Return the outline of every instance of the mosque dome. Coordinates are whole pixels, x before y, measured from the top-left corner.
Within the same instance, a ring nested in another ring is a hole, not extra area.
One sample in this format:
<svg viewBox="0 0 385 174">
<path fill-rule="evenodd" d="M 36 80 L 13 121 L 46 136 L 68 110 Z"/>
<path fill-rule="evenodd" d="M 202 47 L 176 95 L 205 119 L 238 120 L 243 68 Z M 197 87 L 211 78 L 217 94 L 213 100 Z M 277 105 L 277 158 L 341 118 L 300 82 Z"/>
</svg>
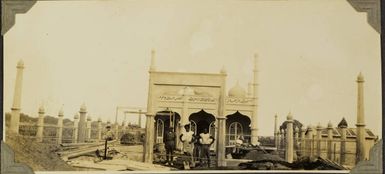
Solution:
<svg viewBox="0 0 385 174">
<path fill-rule="evenodd" d="M 320 123 L 319 122 L 316 128 L 318 129 L 322 129 L 322 127 Z"/>
<path fill-rule="evenodd" d="M 74 116 L 74 119 L 79 119 L 79 114 L 77 112 Z"/>
<path fill-rule="evenodd" d="M 89 115 L 87 118 L 87 121 L 91 121 L 91 117 Z"/>
<path fill-rule="evenodd" d="M 348 127 L 347 120 L 346 122 L 345 118 L 343 118 L 338 125 L 338 128 L 347 128 Z"/>
<path fill-rule="evenodd" d="M 228 95 L 229 97 L 233 97 L 244 98 L 246 95 L 246 90 L 240 86 L 238 82 L 237 83 L 237 84 L 229 90 Z"/>
<path fill-rule="evenodd" d="M 330 128 L 333 127 L 332 123 L 330 122 L 332 121 L 329 121 L 327 126 Z"/>
</svg>

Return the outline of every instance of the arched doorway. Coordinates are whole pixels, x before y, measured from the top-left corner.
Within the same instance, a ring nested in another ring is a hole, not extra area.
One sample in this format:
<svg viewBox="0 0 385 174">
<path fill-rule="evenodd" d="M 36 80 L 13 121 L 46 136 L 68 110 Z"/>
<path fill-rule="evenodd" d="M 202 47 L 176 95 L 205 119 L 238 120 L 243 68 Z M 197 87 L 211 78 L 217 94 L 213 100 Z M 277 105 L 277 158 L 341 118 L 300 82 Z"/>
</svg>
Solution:
<svg viewBox="0 0 385 174">
<path fill-rule="evenodd" d="M 251 121 L 249 117 L 240 113 L 239 111 L 234 112 L 236 113 L 226 116 L 226 140 L 226 145 L 234 145 L 239 136 L 243 137 L 245 143 L 250 142 L 251 135 L 250 125 Z"/>
<path fill-rule="evenodd" d="M 154 118 L 155 120 L 155 134 L 154 139 L 155 137 L 155 143 L 161 143 L 165 142 L 163 140 L 165 134 L 169 131 L 170 127 L 173 127 L 176 132 L 178 128 L 178 123 L 180 119 L 180 115 L 176 112 L 174 112 L 168 109 L 166 109 L 166 110 L 158 112 L 156 114 Z"/>
<path fill-rule="evenodd" d="M 189 120 L 191 124 L 192 130 L 198 135 L 203 132 L 206 128 L 211 134 L 213 132 L 210 132 L 214 129 L 210 129 L 210 125 L 211 125 L 215 122 L 215 118 L 214 115 L 211 114 L 206 112 L 202 109 L 201 111 L 194 113 L 189 116 Z"/>
</svg>

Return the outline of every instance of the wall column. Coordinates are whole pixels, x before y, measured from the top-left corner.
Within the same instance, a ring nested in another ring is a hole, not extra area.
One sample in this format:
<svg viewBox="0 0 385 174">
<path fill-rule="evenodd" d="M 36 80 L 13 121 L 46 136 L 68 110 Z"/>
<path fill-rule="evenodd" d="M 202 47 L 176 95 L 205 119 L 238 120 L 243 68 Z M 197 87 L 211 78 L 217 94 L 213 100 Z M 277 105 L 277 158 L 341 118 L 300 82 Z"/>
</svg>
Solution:
<svg viewBox="0 0 385 174">
<path fill-rule="evenodd" d="M 277 116 L 278 118 L 277 114 L 273 117 L 275 118 L 274 125 L 274 133 L 275 147 L 278 148 L 278 143 L 279 145 L 278 140 L 279 142 L 278 135 L 278 129 L 277 125 L 278 127 L 277 123 L 278 125 L 277 120 Z"/>
<path fill-rule="evenodd" d="M 363 87 L 364 82 L 364 78 L 361 73 L 360 73 L 357 78 L 358 91 L 357 100 L 357 120 L 356 125 L 357 129 L 356 148 L 356 164 L 360 161 L 365 160 L 367 159 L 365 143 L 365 125 L 364 106 L 364 85 Z"/>
<path fill-rule="evenodd" d="M 308 128 L 306 136 L 307 136 L 306 138 L 307 140 L 306 147 L 308 147 L 308 148 L 307 152 L 308 156 L 313 157 L 313 142 L 314 144 L 313 139 L 314 141 L 313 136 L 313 129 L 311 125 L 309 125 Z"/>
<path fill-rule="evenodd" d="M 78 143 L 78 134 L 79 118 L 79 114 L 76 113 L 74 117 L 73 133 L 73 138 L 72 136 L 73 140 L 73 143 Z"/>
<path fill-rule="evenodd" d="M 102 141 L 102 135 L 101 137 L 102 133 L 102 122 L 101 118 L 98 118 L 97 133 L 97 138 L 98 142 L 101 141 Z"/>
<path fill-rule="evenodd" d="M 88 116 L 86 124 L 86 140 L 87 142 L 91 141 L 91 121 L 92 121 L 90 116 Z"/>
<path fill-rule="evenodd" d="M 327 132 L 328 136 L 327 145 L 327 157 L 329 160 L 333 160 L 332 155 L 332 149 L 333 133 L 333 126 L 331 122 L 330 120 L 327 126 Z"/>
<path fill-rule="evenodd" d="M 322 156 L 321 155 L 321 147 L 322 133 L 322 129 L 323 129 L 321 125 L 320 126 L 320 122 L 317 126 L 316 130 L 317 132 L 316 136 L 317 136 L 316 140 L 317 142 L 316 147 L 317 151 L 316 152 L 318 157 Z"/>
<path fill-rule="evenodd" d="M 62 143 L 62 139 L 63 127 L 63 118 L 64 114 L 62 108 L 59 112 L 58 116 L 58 120 L 57 125 L 58 126 L 57 133 L 57 139 L 58 137 L 57 143 L 60 144 Z"/>
<path fill-rule="evenodd" d="M 306 136 L 305 138 L 306 129 L 304 125 L 301 129 L 301 137 L 300 135 L 301 139 L 301 145 L 300 147 L 301 155 L 304 156 L 306 151 L 305 150 L 306 144 L 305 146 L 306 140 Z"/>
<path fill-rule="evenodd" d="M 13 105 L 11 109 L 10 128 L 9 126 L 11 132 L 14 133 L 18 134 L 19 132 L 20 116 L 21 104 L 22 84 L 23 80 L 23 76 L 24 62 L 21 60 L 20 60 L 17 65 L 17 71 L 15 85 L 13 103 Z"/>
<path fill-rule="evenodd" d="M 217 143 L 217 158 L 218 160 L 217 165 L 220 166 L 226 166 L 225 157 L 225 137 L 224 135 L 226 134 L 225 130 L 226 122 L 226 118 L 224 117 L 217 117 L 218 128 Z"/>
<path fill-rule="evenodd" d="M 290 163 L 294 162 L 293 161 L 294 154 L 293 137 L 293 118 L 290 112 L 287 117 L 286 138 L 285 155 L 285 160 Z"/>
<path fill-rule="evenodd" d="M 153 154 L 154 136 L 154 119 L 155 115 L 153 114 L 146 114 L 146 124 L 145 135 L 144 152 L 144 162 L 147 163 L 152 163 L 153 159 Z"/>
<path fill-rule="evenodd" d="M 87 109 L 84 103 L 83 103 L 80 109 L 79 114 L 80 112 L 80 117 L 78 127 L 78 142 L 80 143 L 84 143 L 86 138 L 86 119 Z"/>
<path fill-rule="evenodd" d="M 43 105 L 39 108 L 38 114 L 39 116 L 38 115 L 37 131 L 36 138 L 37 142 L 43 142 L 43 138 L 44 122 L 44 117 L 45 111 Z"/>
<path fill-rule="evenodd" d="M 341 137 L 340 152 L 340 163 L 341 165 L 345 165 L 346 163 L 346 142 L 347 138 L 346 135 L 347 127 L 343 126 L 340 126 L 341 130 Z"/>
<path fill-rule="evenodd" d="M 251 144 L 254 145 L 258 145 L 258 105 L 258 70 L 257 66 L 258 60 L 258 56 L 256 53 L 254 56 L 254 60 L 253 79 L 253 92 L 254 102 L 252 115 L 251 124 Z"/>
</svg>

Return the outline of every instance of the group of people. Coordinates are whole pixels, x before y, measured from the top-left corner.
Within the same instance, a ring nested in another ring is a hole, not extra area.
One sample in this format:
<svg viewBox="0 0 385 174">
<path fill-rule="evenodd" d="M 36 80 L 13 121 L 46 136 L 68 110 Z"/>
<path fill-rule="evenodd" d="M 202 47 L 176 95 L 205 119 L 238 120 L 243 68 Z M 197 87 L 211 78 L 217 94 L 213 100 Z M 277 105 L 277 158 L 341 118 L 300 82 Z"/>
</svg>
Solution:
<svg viewBox="0 0 385 174">
<path fill-rule="evenodd" d="M 191 126 L 188 124 L 186 124 L 179 137 L 180 140 L 183 144 L 183 148 L 182 150 L 185 156 L 188 157 L 186 161 L 185 159 L 183 162 L 185 168 L 195 167 L 195 162 L 199 160 L 201 167 L 206 161 L 209 168 L 210 166 L 210 146 L 214 143 L 215 139 L 214 137 L 210 135 L 207 129 L 204 129 L 203 132 L 197 135 L 191 130 Z M 173 165 L 173 154 L 175 149 L 176 143 L 176 134 L 172 127 L 171 127 L 165 136 L 166 160 L 166 165 Z"/>
</svg>

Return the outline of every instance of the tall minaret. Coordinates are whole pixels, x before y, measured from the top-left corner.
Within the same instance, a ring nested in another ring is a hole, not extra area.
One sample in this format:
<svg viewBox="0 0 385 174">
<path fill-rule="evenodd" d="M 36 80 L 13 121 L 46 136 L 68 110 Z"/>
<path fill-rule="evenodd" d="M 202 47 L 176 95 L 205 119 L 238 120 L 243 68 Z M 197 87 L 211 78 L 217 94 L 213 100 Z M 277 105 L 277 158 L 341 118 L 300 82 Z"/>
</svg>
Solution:
<svg viewBox="0 0 385 174">
<path fill-rule="evenodd" d="M 253 92 L 254 102 L 251 126 L 251 144 L 253 145 L 257 145 L 258 143 L 258 103 L 258 71 L 257 67 L 258 59 L 258 55 L 256 54 L 254 54 L 254 60 L 253 79 Z"/>
<path fill-rule="evenodd" d="M 86 119 L 87 109 L 85 103 L 83 103 L 80 108 L 79 114 L 80 112 L 80 117 L 78 125 L 78 142 L 80 143 L 84 143 L 86 139 Z"/>
<path fill-rule="evenodd" d="M 23 76 L 24 62 L 21 60 L 20 60 L 17 65 L 17 72 L 15 84 L 14 97 L 13 105 L 11 109 L 12 113 L 11 114 L 10 127 L 10 131 L 17 134 L 19 133 L 19 129 L 20 113 L 22 86 Z"/>
<path fill-rule="evenodd" d="M 274 117 L 275 118 L 274 125 L 274 133 L 275 147 L 279 148 L 278 147 L 278 140 L 279 142 L 278 137 L 278 129 L 277 125 L 278 127 L 277 123 L 278 125 L 277 121 L 277 117 L 278 117 L 276 113 Z"/>
<path fill-rule="evenodd" d="M 357 104 L 357 121 L 356 125 L 357 129 L 356 148 L 356 164 L 360 161 L 365 160 L 366 156 L 365 139 L 365 134 L 364 107 L 364 78 L 360 71 L 360 73 L 357 78 L 358 89 Z"/>
</svg>

